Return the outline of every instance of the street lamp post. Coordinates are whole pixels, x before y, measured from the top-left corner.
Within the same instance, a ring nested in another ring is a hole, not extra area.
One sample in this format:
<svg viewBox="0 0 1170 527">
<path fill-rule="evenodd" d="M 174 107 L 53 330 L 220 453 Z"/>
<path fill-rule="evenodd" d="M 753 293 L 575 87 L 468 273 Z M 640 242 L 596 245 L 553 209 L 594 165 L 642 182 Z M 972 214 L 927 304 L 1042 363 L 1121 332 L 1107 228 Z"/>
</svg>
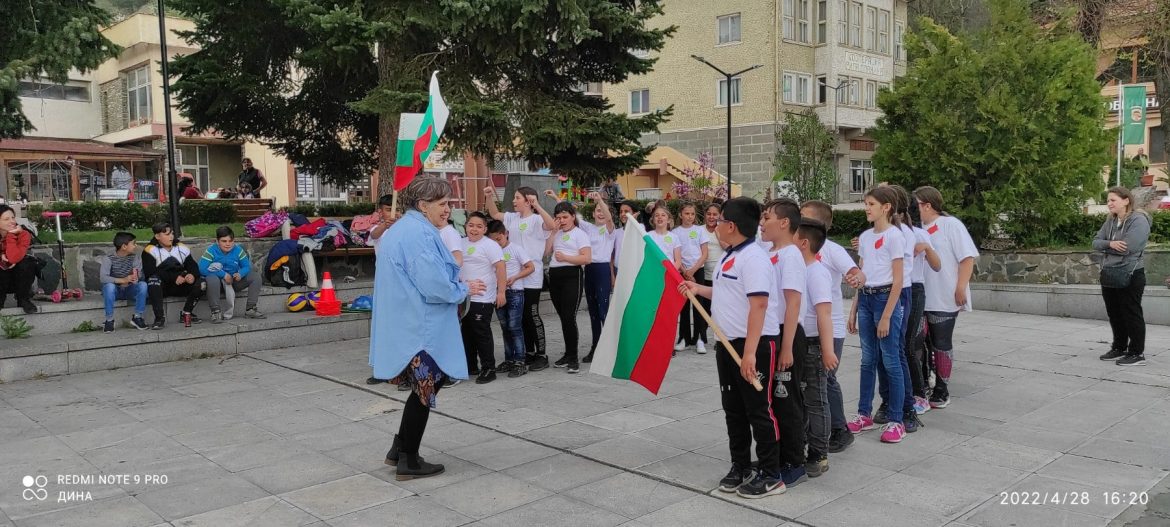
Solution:
<svg viewBox="0 0 1170 527">
<path fill-rule="evenodd" d="M 726 95 L 725 101 L 727 109 L 727 148 L 726 152 L 727 158 L 727 169 L 726 173 L 727 185 L 727 197 L 729 200 L 732 196 L 732 182 L 731 178 L 732 154 L 731 150 L 732 146 L 731 134 L 732 120 L 731 85 L 732 79 L 742 74 L 764 66 L 760 64 L 756 64 L 735 73 L 728 73 L 707 61 L 703 57 L 695 55 L 691 55 L 692 58 L 707 65 L 725 77 Z"/>
<path fill-rule="evenodd" d="M 163 91 L 168 170 L 167 174 L 170 211 L 170 219 L 173 231 L 177 240 L 181 233 L 181 228 L 179 214 L 179 198 L 177 184 L 177 173 L 174 156 L 175 142 L 172 126 L 170 88 L 168 67 L 169 63 L 167 47 L 167 32 L 165 22 L 165 13 L 164 0 L 158 0 L 157 4 L 160 38 L 162 87 Z"/>
<path fill-rule="evenodd" d="M 837 86 L 830 86 L 822 80 L 821 85 L 827 88 L 834 90 L 834 98 L 833 102 L 834 110 L 834 143 L 833 160 L 835 172 L 837 168 L 837 156 L 839 148 L 840 134 L 838 123 L 838 110 L 840 103 L 839 90 L 847 86 L 850 82 L 846 80 L 841 80 Z M 838 173 L 835 183 L 835 194 L 839 195 L 839 189 L 840 179 Z M 834 202 L 838 197 L 834 196 Z"/>
</svg>

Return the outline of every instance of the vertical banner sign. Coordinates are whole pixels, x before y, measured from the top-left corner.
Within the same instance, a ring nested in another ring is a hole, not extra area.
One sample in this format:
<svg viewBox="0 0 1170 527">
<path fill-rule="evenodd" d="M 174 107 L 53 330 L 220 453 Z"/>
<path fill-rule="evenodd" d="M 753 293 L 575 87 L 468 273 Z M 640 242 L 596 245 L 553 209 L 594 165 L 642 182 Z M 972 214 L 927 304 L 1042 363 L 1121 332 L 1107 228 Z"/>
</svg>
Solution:
<svg viewBox="0 0 1170 527">
<path fill-rule="evenodd" d="M 1122 142 L 1126 145 L 1145 145 L 1146 119 L 1145 111 L 1146 105 L 1146 97 L 1145 86 L 1123 86 L 1122 104 L 1119 115 L 1120 121 L 1123 125 L 1122 134 Z"/>
</svg>

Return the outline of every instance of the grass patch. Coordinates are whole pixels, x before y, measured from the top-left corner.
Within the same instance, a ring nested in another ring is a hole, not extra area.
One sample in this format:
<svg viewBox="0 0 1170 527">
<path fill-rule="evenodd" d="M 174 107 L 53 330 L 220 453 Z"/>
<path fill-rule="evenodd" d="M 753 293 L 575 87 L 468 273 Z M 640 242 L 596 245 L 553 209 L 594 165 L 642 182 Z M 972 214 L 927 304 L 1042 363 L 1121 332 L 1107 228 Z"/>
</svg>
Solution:
<svg viewBox="0 0 1170 527">
<path fill-rule="evenodd" d="M 111 243 L 115 234 L 120 231 L 114 230 L 105 230 L 101 231 L 63 231 L 62 236 L 66 243 Z M 222 224 L 199 224 L 195 225 L 186 225 L 182 227 L 184 239 L 199 238 L 214 238 L 215 230 Z M 130 230 L 135 236 L 139 245 L 144 245 L 149 242 L 153 235 L 150 228 Z M 56 231 L 41 230 L 39 237 L 49 245 L 54 244 L 56 237 Z M 236 234 L 237 239 L 245 237 L 243 223 L 228 224 Z"/>
</svg>

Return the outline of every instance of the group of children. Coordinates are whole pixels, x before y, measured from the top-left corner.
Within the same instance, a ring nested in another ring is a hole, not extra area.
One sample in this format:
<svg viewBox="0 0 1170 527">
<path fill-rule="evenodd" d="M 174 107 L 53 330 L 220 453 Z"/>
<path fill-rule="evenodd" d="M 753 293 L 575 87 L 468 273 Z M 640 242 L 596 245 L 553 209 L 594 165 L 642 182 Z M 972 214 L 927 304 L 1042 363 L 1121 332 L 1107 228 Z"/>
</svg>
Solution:
<svg viewBox="0 0 1170 527">
<path fill-rule="evenodd" d="M 233 317 L 236 296 L 246 291 L 247 297 L 244 316 L 248 318 L 266 318 L 257 307 L 260 285 L 251 269 L 251 260 L 243 247 L 235 244 L 235 235 L 230 227 L 222 226 L 216 230 L 216 243 L 207 248 L 199 261 L 195 260 L 189 247 L 176 240 L 171 224 L 163 222 L 152 226 L 153 239 L 139 252 L 134 233 L 118 231 L 113 238 L 114 253 L 106 255 L 102 261 L 99 275 L 102 286 L 105 319 L 102 330 L 107 333 L 114 332 L 114 305 L 117 300 L 134 301 L 134 314 L 128 324 L 140 330 L 165 328 L 165 297 L 179 297 L 186 300 L 178 316 L 185 326 L 200 323 L 201 319 L 194 314 L 194 307 L 206 291 L 212 323 L 220 323 Z M 154 320 L 149 326 L 143 318 L 148 300 L 153 310 Z M 221 310 L 220 296 L 222 290 L 227 299 Z"/>
<path fill-rule="evenodd" d="M 853 241 L 860 257 L 856 264 L 844 248 L 826 237 L 833 220 L 831 207 L 823 202 L 777 199 L 762 205 L 749 198 L 735 198 L 705 213 L 722 253 L 708 281 L 691 275 L 682 287 L 710 301 L 712 319 L 722 328 L 739 360 L 724 350 L 716 350 L 716 361 L 732 464 L 718 488 L 751 499 L 777 494 L 806 477 L 818 477 L 829 469 L 828 454 L 846 450 L 856 435 L 882 424 L 881 442 L 898 443 L 922 426 L 919 414 L 947 406 L 953 350 L 951 337 L 958 312 L 970 308 L 968 286 L 977 250 L 963 223 L 943 212 L 942 195 L 932 187 L 921 187 L 912 194 L 897 186 L 879 186 L 865 195 L 866 217 L 874 226 Z M 862 350 L 858 415 L 847 422 L 837 372 L 846 331 L 860 334 Z M 844 315 L 842 281 L 858 291 L 848 318 Z M 653 222 L 665 246 L 661 214 L 656 210 Z M 875 380 L 882 402 L 877 412 L 872 410 Z M 751 461 L 754 438 L 756 461 Z"/>
</svg>

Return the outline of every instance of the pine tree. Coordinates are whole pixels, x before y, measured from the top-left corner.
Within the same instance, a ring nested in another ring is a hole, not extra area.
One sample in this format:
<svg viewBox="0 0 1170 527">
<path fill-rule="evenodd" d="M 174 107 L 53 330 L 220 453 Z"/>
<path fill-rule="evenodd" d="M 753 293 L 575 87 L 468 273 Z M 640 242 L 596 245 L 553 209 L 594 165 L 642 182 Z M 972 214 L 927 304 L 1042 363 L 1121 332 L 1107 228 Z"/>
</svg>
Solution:
<svg viewBox="0 0 1170 527">
<path fill-rule="evenodd" d="M 921 20 L 920 30 L 907 36 L 907 49 L 914 59 L 906 75 L 896 80 L 893 90 L 880 93 L 878 103 L 883 113 L 873 133 L 879 146 L 874 157 L 875 178 L 900 183 L 909 188 L 924 184 L 937 187 L 978 239 L 985 237 L 996 227 L 1022 245 L 1047 243 L 1051 228 L 1073 218 L 1087 200 L 1099 196 L 1103 188 L 1102 172 L 1109 161 L 1112 136 L 1104 127 L 1105 105 L 1095 78 L 1095 53 L 1076 32 L 1063 25 L 1043 29 L 1032 21 L 1021 0 L 993 0 L 991 25 L 968 36 L 956 37 L 928 19 Z"/>
<path fill-rule="evenodd" d="M 588 185 L 638 166 L 650 150 L 637 142 L 642 134 L 656 131 L 670 109 L 635 118 L 610 112 L 608 102 L 577 90 L 585 82 L 619 82 L 631 75 L 649 72 L 654 60 L 635 57 L 630 50 L 659 50 L 675 28 L 650 28 L 648 22 L 661 11 L 660 1 L 538 0 L 275 0 L 230 1 L 173 0 L 175 7 L 194 18 L 198 29 L 184 36 L 202 50 L 174 61 L 176 101 L 196 132 L 213 129 L 229 137 L 261 139 L 298 165 L 334 184 L 352 183 L 376 168 L 383 174 L 391 174 L 399 113 L 425 110 L 429 73 L 436 69 L 452 114 L 443 137 L 448 152 L 526 159 Z"/>
<path fill-rule="evenodd" d="M 0 3 L 0 20 L 4 20 L 4 28 L 0 33 L 0 138 L 17 138 L 34 128 L 25 116 L 19 94 L 19 85 L 22 80 L 46 78 L 55 83 L 66 83 L 71 68 L 84 71 L 93 69 L 106 59 L 116 56 L 120 49 L 100 34 L 100 28 L 110 23 L 110 15 L 95 5 L 92 0 L 6 0 Z"/>
</svg>

